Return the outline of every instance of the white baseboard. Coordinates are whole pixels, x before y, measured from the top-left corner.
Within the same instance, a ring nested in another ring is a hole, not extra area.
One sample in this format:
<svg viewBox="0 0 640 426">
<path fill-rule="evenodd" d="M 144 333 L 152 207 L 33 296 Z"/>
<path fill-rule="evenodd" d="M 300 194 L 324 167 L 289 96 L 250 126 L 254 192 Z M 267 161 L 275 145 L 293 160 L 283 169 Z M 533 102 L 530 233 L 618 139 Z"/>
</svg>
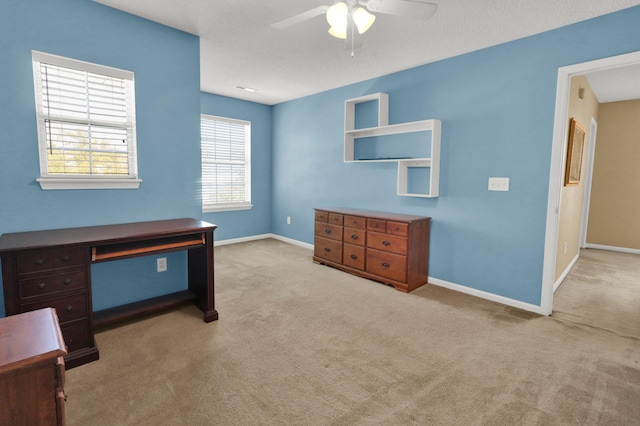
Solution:
<svg viewBox="0 0 640 426">
<path fill-rule="evenodd" d="M 593 244 L 586 244 L 586 248 L 590 248 L 604 250 L 620 252 L 635 254 L 640 254 L 640 249 L 627 248 L 623 247 L 619 247 L 603 245 Z"/>
<path fill-rule="evenodd" d="M 460 285 L 435 278 L 429 276 L 428 283 L 432 284 L 477 297 L 538 314 L 545 315 L 540 306 L 534 305 L 505 297 Z M 284 242 L 313 250 L 314 245 L 274 234 L 262 234 L 254 236 L 218 241 L 214 242 L 216 246 L 252 241 L 269 238 L 273 238 Z"/>
<path fill-rule="evenodd" d="M 510 306 L 527 311 L 542 315 L 545 315 L 541 307 L 542 306 L 535 305 L 487 292 L 479 290 L 431 277 L 429 277 L 428 282 L 432 284 L 477 297 Z"/>
<path fill-rule="evenodd" d="M 571 270 L 579 258 L 579 257 L 578 253 L 572 260 L 555 283 L 554 282 L 553 290 L 554 294 L 556 290 L 557 290 Z"/>
<path fill-rule="evenodd" d="M 233 239 L 222 240 L 218 241 L 214 241 L 214 246 L 223 246 L 225 245 L 241 243 L 271 238 L 279 240 L 284 242 L 302 247 L 313 250 L 314 246 L 311 244 L 306 243 L 296 240 L 274 234 L 270 233 L 266 233 L 268 234 L 263 234 Z"/>
</svg>

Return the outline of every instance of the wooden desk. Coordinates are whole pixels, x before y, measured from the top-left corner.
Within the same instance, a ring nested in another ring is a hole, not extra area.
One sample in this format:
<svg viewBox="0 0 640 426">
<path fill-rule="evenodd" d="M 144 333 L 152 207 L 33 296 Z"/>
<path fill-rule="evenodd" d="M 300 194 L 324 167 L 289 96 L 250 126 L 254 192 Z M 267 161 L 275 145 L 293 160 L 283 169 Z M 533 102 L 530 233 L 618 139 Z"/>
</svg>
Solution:
<svg viewBox="0 0 640 426">
<path fill-rule="evenodd" d="M 107 324 L 134 315 L 166 308 L 191 299 L 203 311 L 205 323 L 219 319 L 214 302 L 213 235 L 216 225 L 193 219 L 175 219 L 158 221 L 4 234 L 0 238 L 0 252 L 6 312 L 7 316 L 53 306 L 58 313 L 60 324 L 69 353 L 65 358 L 67 369 L 99 359 L 99 353 L 94 340 L 94 326 Z M 91 264 L 95 263 L 181 250 L 188 250 L 188 290 L 97 312 L 92 312 L 91 280 Z"/>
<path fill-rule="evenodd" d="M 64 363 L 62 357 L 66 352 L 56 313 L 52 307 L 0 319 L 0 425 L 27 425 L 31 426 L 46 425 L 63 425 L 65 420 Z"/>
</svg>

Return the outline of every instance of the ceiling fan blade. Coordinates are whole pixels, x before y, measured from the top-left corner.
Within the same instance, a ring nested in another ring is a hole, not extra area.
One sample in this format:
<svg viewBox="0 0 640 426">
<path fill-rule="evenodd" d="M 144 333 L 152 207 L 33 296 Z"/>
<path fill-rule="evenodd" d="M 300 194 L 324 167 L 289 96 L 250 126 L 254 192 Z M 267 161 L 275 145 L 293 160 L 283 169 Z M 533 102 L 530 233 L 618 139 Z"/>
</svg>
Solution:
<svg viewBox="0 0 640 426">
<path fill-rule="evenodd" d="M 426 0 L 371 0 L 367 1 L 360 1 L 369 11 L 374 12 L 399 16 L 423 20 L 426 20 L 432 17 L 437 8 L 437 4 L 425 1 Z"/>
<path fill-rule="evenodd" d="M 284 29 L 295 25 L 320 15 L 325 14 L 329 7 L 328 5 L 322 5 L 310 10 L 306 11 L 275 23 L 271 24 L 271 27 L 278 29 Z"/>
</svg>

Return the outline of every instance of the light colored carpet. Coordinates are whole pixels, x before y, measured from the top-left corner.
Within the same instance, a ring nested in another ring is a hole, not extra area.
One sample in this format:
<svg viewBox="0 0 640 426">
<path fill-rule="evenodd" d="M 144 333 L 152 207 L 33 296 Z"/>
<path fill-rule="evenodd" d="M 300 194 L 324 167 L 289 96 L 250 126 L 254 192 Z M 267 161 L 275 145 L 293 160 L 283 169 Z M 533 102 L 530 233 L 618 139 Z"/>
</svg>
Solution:
<svg viewBox="0 0 640 426">
<path fill-rule="evenodd" d="M 100 331 L 96 336 L 101 360 L 67 371 L 67 425 L 523 425 L 637 425 L 640 418 L 640 339 L 567 319 L 539 316 L 430 285 L 406 295 L 386 286 L 311 262 L 312 251 L 273 240 L 264 240 L 215 248 L 216 306 L 221 319 L 206 325 L 196 307 L 186 306 Z"/>
</svg>

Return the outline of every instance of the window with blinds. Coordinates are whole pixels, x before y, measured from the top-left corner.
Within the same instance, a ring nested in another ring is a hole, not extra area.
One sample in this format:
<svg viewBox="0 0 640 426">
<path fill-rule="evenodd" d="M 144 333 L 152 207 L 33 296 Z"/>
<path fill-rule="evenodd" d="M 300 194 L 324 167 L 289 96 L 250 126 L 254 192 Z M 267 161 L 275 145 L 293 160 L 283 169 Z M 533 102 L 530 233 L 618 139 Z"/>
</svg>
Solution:
<svg viewBox="0 0 640 426">
<path fill-rule="evenodd" d="M 137 175 L 135 120 L 134 76 L 131 72 L 33 51 L 33 62 L 41 174 L 38 180 L 44 189 L 103 188 L 137 188 L 140 181 Z"/>
<path fill-rule="evenodd" d="M 202 203 L 204 212 L 251 209 L 250 173 L 250 150 L 251 122 L 207 115 L 201 115 L 201 144 L 202 166 Z"/>
</svg>

